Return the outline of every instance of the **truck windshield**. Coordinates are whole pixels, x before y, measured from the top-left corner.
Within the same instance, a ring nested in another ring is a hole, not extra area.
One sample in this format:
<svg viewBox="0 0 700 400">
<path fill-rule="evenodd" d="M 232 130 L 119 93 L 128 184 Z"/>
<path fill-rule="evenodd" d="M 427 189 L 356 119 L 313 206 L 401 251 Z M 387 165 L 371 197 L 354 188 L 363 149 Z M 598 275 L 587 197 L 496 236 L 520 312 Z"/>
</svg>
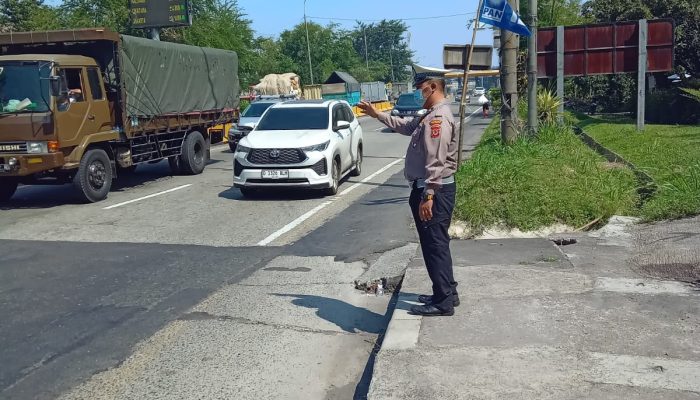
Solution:
<svg viewBox="0 0 700 400">
<path fill-rule="evenodd" d="M 329 116 L 327 108 L 317 107 L 285 107 L 283 108 L 275 108 L 269 109 L 258 125 L 257 130 L 318 130 L 327 129 L 329 124 Z"/>
<path fill-rule="evenodd" d="M 0 65 L 0 112 L 45 112 L 49 110 L 48 103 L 50 97 L 49 92 L 49 83 L 48 79 L 50 71 L 49 64 L 37 62 L 2 62 Z"/>
<path fill-rule="evenodd" d="M 260 117 L 264 112 L 268 108 L 275 103 L 251 103 L 240 116 L 245 117 Z"/>
</svg>

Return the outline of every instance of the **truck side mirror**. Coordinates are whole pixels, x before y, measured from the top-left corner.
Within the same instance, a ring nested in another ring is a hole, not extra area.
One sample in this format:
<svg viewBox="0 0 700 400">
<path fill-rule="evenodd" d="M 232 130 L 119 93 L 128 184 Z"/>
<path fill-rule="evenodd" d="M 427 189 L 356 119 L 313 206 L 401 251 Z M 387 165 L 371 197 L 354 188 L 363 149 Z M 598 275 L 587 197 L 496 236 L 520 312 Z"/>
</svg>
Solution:
<svg viewBox="0 0 700 400">
<path fill-rule="evenodd" d="M 64 93 L 61 93 L 61 84 L 60 86 L 61 81 L 60 76 L 49 76 L 50 88 L 52 96 L 57 97 L 61 96 Z"/>
</svg>

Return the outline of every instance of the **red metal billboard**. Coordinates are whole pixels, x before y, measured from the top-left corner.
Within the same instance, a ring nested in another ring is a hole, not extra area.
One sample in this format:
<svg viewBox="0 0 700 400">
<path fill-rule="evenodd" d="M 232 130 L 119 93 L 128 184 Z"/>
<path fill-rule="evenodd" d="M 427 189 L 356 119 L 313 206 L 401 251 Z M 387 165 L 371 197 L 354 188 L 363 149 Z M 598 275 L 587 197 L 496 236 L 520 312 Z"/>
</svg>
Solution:
<svg viewBox="0 0 700 400">
<path fill-rule="evenodd" d="M 639 56 L 639 23 L 634 21 L 611 24 L 604 24 L 564 27 L 564 76 L 577 76 L 636 72 Z M 647 72 L 659 72 L 673 70 L 674 41 L 673 34 L 673 21 L 668 19 L 647 20 Z M 537 38 L 538 60 L 538 77 L 557 77 L 557 28 L 538 28 Z"/>
</svg>

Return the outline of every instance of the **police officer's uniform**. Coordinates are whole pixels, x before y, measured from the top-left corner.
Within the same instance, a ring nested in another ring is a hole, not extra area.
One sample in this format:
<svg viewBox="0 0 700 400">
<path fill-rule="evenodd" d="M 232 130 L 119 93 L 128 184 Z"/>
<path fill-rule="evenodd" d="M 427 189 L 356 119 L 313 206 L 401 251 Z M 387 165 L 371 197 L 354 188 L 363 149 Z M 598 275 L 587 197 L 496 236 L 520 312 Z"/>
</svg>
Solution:
<svg viewBox="0 0 700 400">
<path fill-rule="evenodd" d="M 457 166 L 458 138 L 456 124 L 448 100 L 444 100 L 428 110 L 424 116 L 409 121 L 380 112 L 377 118 L 388 127 L 404 135 L 411 136 L 411 141 L 405 158 L 405 177 L 410 182 L 412 189 L 409 201 L 418 232 L 424 259 L 432 284 L 433 296 L 420 296 L 427 305 L 411 308 L 415 313 L 427 315 L 451 315 L 458 300 L 449 245 L 450 239 L 448 232 L 455 203 L 455 183 L 454 176 Z M 422 200 L 429 195 L 433 196 L 432 220 L 424 222 L 419 219 L 419 207 Z M 416 74 L 416 85 L 434 77 L 424 74 Z"/>
</svg>

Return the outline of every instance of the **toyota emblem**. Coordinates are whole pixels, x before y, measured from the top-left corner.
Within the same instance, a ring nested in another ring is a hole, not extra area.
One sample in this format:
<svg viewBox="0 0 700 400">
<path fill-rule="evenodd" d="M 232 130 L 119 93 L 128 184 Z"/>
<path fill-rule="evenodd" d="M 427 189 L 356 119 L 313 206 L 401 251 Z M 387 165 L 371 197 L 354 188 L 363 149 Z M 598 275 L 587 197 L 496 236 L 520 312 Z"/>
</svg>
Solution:
<svg viewBox="0 0 700 400">
<path fill-rule="evenodd" d="M 275 159 L 279 158 L 280 154 L 280 151 L 276 149 L 272 149 L 269 154 L 270 158 Z"/>
</svg>

